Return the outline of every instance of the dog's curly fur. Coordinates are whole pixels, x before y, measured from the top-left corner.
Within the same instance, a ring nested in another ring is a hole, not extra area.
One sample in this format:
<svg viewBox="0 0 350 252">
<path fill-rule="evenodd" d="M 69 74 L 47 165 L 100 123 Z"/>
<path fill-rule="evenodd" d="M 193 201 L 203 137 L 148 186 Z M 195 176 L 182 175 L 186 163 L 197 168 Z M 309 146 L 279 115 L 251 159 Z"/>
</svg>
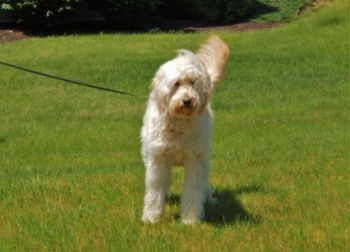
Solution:
<svg viewBox="0 0 350 252">
<path fill-rule="evenodd" d="M 209 102 L 211 94 L 223 74 L 229 51 L 227 45 L 217 36 L 211 36 L 196 54 L 186 50 L 179 50 L 176 58 L 163 64 L 158 70 L 153 80 L 151 93 L 149 98 L 141 132 L 142 146 L 142 154 L 146 169 L 146 190 L 144 199 L 143 222 L 154 223 L 158 221 L 163 212 L 166 195 L 170 184 L 171 167 L 177 165 L 183 165 L 185 169 L 184 189 L 181 201 L 181 217 L 184 224 L 196 223 L 204 217 L 204 204 L 206 200 L 213 201 L 209 183 L 211 119 L 212 115 Z"/>
</svg>

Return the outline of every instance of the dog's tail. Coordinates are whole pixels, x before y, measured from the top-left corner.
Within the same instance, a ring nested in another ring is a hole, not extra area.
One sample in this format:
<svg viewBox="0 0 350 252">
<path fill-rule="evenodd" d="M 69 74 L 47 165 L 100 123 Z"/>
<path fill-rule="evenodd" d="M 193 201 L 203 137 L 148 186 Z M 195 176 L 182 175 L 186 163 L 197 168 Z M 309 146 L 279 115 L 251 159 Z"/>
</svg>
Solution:
<svg viewBox="0 0 350 252">
<path fill-rule="evenodd" d="M 209 74 L 211 80 L 214 85 L 214 87 L 223 75 L 229 52 L 228 46 L 223 41 L 218 35 L 213 35 L 209 37 L 206 43 L 201 46 L 197 53 L 198 56 L 202 61 L 206 67 Z"/>
</svg>

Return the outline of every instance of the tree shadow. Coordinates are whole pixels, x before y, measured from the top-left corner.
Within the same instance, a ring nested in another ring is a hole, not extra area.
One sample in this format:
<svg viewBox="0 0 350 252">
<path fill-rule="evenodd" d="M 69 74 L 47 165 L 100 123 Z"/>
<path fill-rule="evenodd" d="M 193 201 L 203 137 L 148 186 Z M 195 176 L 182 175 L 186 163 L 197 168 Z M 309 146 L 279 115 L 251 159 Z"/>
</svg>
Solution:
<svg viewBox="0 0 350 252">
<path fill-rule="evenodd" d="M 214 193 L 217 203 L 213 204 L 206 203 L 205 208 L 205 217 L 204 221 L 215 226 L 222 226 L 230 224 L 235 222 L 239 222 L 260 223 L 261 218 L 248 212 L 237 198 L 241 194 L 260 191 L 260 187 L 253 185 L 243 186 L 236 189 L 231 189 L 229 188 L 216 190 Z M 167 203 L 171 205 L 180 205 L 181 197 L 176 194 L 170 194 L 167 198 Z M 175 218 L 179 218 L 178 214 Z"/>
<path fill-rule="evenodd" d="M 279 11 L 279 8 L 274 6 L 269 5 L 265 3 L 263 3 L 258 0 L 253 0 L 252 3 L 252 5 L 247 12 L 242 21 L 245 21 L 258 18 L 259 17 L 266 14 L 277 12 Z"/>
</svg>

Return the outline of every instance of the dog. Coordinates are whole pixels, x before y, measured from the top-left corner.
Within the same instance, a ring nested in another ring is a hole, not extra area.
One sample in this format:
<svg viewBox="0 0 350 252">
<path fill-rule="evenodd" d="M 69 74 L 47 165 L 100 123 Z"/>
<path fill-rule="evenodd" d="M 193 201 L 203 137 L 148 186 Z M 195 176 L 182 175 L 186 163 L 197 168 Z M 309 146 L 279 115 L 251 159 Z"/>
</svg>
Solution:
<svg viewBox="0 0 350 252">
<path fill-rule="evenodd" d="M 184 166 L 185 172 L 183 191 L 181 198 L 181 219 L 184 224 L 195 224 L 204 218 L 204 205 L 206 201 L 215 202 L 210 188 L 209 181 L 211 122 L 212 112 L 210 106 L 210 97 L 213 90 L 217 85 L 223 74 L 229 53 L 228 46 L 217 36 L 213 34 L 200 48 L 196 54 L 184 49 L 178 50 L 178 56 L 159 67 L 153 79 L 152 86 L 143 120 L 143 126 L 141 130 L 142 156 L 146 168 L 144 205 L 142 219 L 146 223 L 155 223 L 159 221 L 164 211 L 164 206 L 171 179 L 171 166 Z"/>
</svg>

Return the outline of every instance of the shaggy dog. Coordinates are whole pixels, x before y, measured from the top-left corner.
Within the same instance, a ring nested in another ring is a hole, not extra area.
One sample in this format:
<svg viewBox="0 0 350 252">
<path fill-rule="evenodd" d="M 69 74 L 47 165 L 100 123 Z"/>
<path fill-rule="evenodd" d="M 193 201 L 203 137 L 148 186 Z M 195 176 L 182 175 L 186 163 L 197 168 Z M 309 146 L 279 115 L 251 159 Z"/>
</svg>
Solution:
<svg viewBox="0 0 350 252">
<path fill-rule="evenodd" d="M 185 167 L 185 176 L 181 201 L 181 219 L 184 224 L 191 224 L 200 221 L 204 216 L 204 205 L 205 201 L 215 202 L 210 189 L 209 180 L 210 150 L 211 122 L 212 114 L 209 101 L 212 92 L 223 74 L 229 51 L 227 45 L 217 36 L 212 36 L 204 43 L 196 54 L 186 50 L 179 50 L 176 58 L 165 63 L 157 71 L 153 80 L 152 87 L 143 121 L 143 126 L 141 132 L 143 161 L 146 167 L 146 176 L 145 180 L 146 190 L 144 198 L 143 221 L 147 223 L 154 223 L 158 221 L 163 213 L 165 200 L 170 183 L 171 167 L 180 165 Z"/>
</svg>

